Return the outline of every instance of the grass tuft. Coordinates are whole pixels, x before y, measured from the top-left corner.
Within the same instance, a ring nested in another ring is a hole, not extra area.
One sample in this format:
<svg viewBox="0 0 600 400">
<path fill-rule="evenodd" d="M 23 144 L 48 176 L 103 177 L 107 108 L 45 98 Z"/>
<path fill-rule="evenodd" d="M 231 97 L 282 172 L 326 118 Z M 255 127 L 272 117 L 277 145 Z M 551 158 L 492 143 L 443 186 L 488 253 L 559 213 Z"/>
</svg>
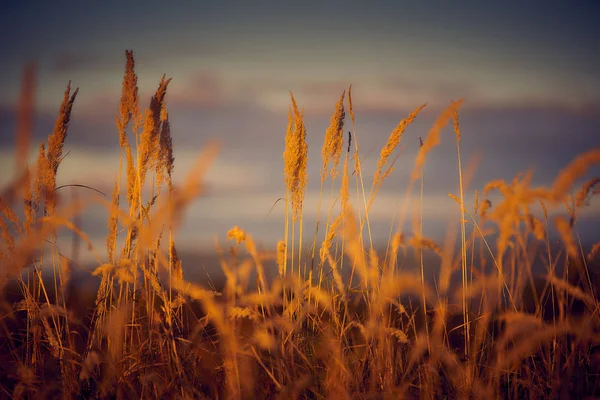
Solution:
<svg viewBox="0 0 600 400">
<path fill-rule="evenodd" d="M 590 149 L 565 167 L 550 187 L 532 187 L 532 173 L 519 174 L 510 182 L 496 179 L 475 192 L 473 207 L 467 204 L 470 170 L 463 174 L 460 142 L 467 138 L 458 126 L 461 101 L 449 103 L 420 145 L 397 226 L 413 216 L 413 232 L 391 227 L 386 253 L 379 252 L 372 239 L 369 213 L 381 186 L 391 177 L 403 134 L 426 105 L 418 106 L 393 129 L 373 166 L 375 173 L 371 188 L 365 187 L 362 169 L 367 160 L 360 158 L 351 85 L 337 100 L 323 140 L 318 220 L 310 247 L 303 244 L 303 204 L 307 181 L 308 151 L 304 116 L 291 92 L 283 155 L 286 209 L 283 237 L 273 249 L 262 249 L 251 233 L 236 225 L 228 233 L 228 249 L 216 245 L 225 281 L 221 288 L 185 280 L 190 267 L 179 258 L 175 234 L 187 208 L 203 191 L 203 177 L 220 150 L 216 142 L 205 147 L 181 185 L 172 181 L 175 159 L 167 101 L 168 80 L 163 76 L 147 108 L 141 112 L 133 52 L 128 50 L 116 126 L 120 147 L 120 160 L 110 201 L 96 195 L 66 202 L 56 184 L 77 92 L 67 85 L 54 129 L 30 166 L 26 162 L 32 126 L 35 67 L 25 69 L 16 140 L 17 166 L 25 173 L 0 193 L 0 398 L 294 398 L 303 399 L 432 398 L 556 398 L 599 397 L 600 353 L 597 255 L 600 243 L 584 249 L 577 227 L 600 181 L 589 177 L 574 197 L 571 192 L 592 166 L 600 162 L 600 149 Z M 438 244 L 424 235 L 425 161 L 452 120 L 457 148 L 457 195 L 449 194 L 448 201 L 456 206 L 455 224 L 448 229 L 446 242 Z M 92 204 L 101 204 L 108 211 L 106 249 L 88 273 L 96 284 L 91 291 L 73 273 L 74 262 L 63 256 L 57 245 L 57 231 L 66 229 L 91 248 L 90 240 L 79 224 L 81 211 Z M 420 180 L 420 215 L 407 215 L 413 184 Z M 346 147 L 343 140 L 347 115 L 352 123 Z M 546 273 L 534 272 L 534 263 L 542 264 Z M 327 180 L 332 181 L 328 200 L 324 188 Z M 460 246 L 455 245 L 460 224 Z M 327 212 L 321 221 L 321 204 Z M 487 197 L 496 191 L 494 203 Z"/>
</svg>

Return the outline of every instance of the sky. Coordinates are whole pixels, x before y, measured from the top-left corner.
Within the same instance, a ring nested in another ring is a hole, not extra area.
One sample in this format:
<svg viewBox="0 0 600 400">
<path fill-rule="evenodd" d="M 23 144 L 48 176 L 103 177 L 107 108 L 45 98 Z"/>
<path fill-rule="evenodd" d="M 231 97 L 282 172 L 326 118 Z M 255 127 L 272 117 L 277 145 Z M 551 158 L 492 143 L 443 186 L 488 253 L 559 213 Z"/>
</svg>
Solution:
<svg viewBox="0 0 600 400">
<path fill-rule="evenodd" d="M 59 171 L 58 184 L 86 184 L 109 194 L 118 168 L 118 136 L 114 122 L 120 96 L 126 49 L 133 49 L 143 107 L 147 105 L 163 74 L 172 78 L 166 99 L 171 119 L 175 156 L 175 181 L 181 182 L 201 148 L 214 139 L 221 141 L 222 151 L 207 175 L 207 194 L 192 204 L 178 237 L 182 247 L 213 249 L 215 236 L 225 243 L 227 230 L 236 224 L 250 232 L 267 247 L 283 237 L 284 206 L 277 199 L 285 196 L 282 156 L 290 90 L 305 111 L 309 152 L 309 180 L 305 204 L 306 231 L 315 231 L 319 194 L 320 147 L 337 99 L 351 83 L 356 120 L 356 131 L 367 181 L 372 176 L 379 152 L 393 128 L 416 107 L 427 102 L 427 107 L 405 133 L 394 172 L 377 197 L 371 213 L 374 237 L 384 244 L 404 197 L 420 136 L 425 137 L 440 111 L 452 100 L 465 100 L 460 112 L 462 166 L 479 159 L 467 192 L 467 201 L 491 179 L 511 179 L 520 171 L 534 169 L 534 184 L 547 185 L 566 164 L 583 151 L 600 146 L 600 98 L 599 5 L 593 1 L 554 2 L 550 1 L 350 1 L 339 2 L 229 1 L 162 2 L 148 1 L 1 1 L 0 8 L 0 184 L 7 184 L 14 176 L 12 157 L 16 110 L 23 66 L 32 61 L 37 64 L 35 147 L 50 134 L 68 81 L 79 90 L 65 147 L 68 154 Z M 442 143 L 429 156 L 425 170 L 424 233 L 441 241 L 449 223 L 458 219 L 457 204 L 446 195 L 458 191 L 456 144 L 450 127 L 442 133 Z M 83 225 L 102 254 L 107 215 L 96 208 L 84 214 Z M 600 221 L 600 205 L 596 199 L 585 212 L 591 221 Z M 593 225 L 581 226 L 592 242 Z"/>
</svg>

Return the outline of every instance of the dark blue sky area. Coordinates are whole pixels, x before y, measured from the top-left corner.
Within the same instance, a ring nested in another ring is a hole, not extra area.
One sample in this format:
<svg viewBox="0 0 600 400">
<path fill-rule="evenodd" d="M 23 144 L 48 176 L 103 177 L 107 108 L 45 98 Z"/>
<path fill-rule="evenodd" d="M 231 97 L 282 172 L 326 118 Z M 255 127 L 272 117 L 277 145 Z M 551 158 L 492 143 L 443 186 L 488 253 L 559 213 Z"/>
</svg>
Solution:
<svg viewBox="0 0 600 400">
<path fill-rule="evenodd" d="M 404 137 L 406 148 L 397 162 L 397 178 L 382 190 L 380 204 L 387 210 L 373 216 L 382 222 L 380 233 L 385 238 L 389 228 L 389 215 L 414 159 L 419 136 L 425 136 L 437 113 L 453 99 L 465 99 L 461 116 L 464 164 L 480 153 L 481 160 L 471 188 L 479 190 L 488 179 L 511 179 L 517 171 L 534 167 L 536 183 L 547 184 L 565 164 L 586 149 L 600 146 L 600 2 L 588 1 L 346 1 L 342 2 L 226 1 L 169 2 L 145 1 L 1 1 L 0 5 L 0 143 L 2 182 L 9 180 L 15 115 L 23 64 L 33 60 L 38 66 L 35 133 L 38 141 L 50 133 L 67 81 L 80 88 L 67 144 L 69 159 L 60 176 L 61 183 L 95 183 L 110 190 L 115 171 L 105 165 L 118 165 L 117 134 L 113 126 L 121 90 L 125 48 L 134 50 L 143 106 L 165 72 L 172 79 L 166 99 L 171 113 L 178 174 L 184 175 L 196 152 L 212 136 L 224 141 L 223 153 L 213 172 L 209 204 L 190 210 L 192 225 L 185 229 L 190 240 L 201 236 L 211 243 L 213 233 L 224 234 L 232 225 L 244 220 L 246 229 L 259 231 L 268 243 L 280 238 L 283 230 L 271 228 L 279 216 L 276 209 L 270 222 L 263 220 L 274 201 L 284 195 L 281 157 L 290 89 L 306 112 L 312 179 L 317 179 L 322 136 L 340 93 L 352 83 L 358 133 L 367 162 L 373 164 L 391 129 L 414 108 L 427 101 L 428 107 Z M 450 131 L 443 133 L 441 146 L 429 157 L 426 194 L 431 212 L 431 233 L 444 232 L 444 216 L 455 210 L 446 193 L 456 190 L 456 155 Z M 318 181 L 309 184 L 308 208 L 318 193 Z M 203 220 L 208 225 L 200 234 L 193 230 Z M 246 199 L 246 207 L 235 206 L 239 195 Z M 592 214 L 600 215 L 596 201 Z"/>
</svg>

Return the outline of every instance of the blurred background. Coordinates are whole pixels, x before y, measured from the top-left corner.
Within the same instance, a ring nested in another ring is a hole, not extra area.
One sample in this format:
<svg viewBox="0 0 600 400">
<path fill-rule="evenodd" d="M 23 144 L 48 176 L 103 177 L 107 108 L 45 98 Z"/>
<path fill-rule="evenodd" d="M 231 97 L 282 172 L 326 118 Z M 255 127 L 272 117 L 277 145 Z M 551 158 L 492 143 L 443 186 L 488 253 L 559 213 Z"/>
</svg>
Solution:
<svg viewBox="0 0 600 400">
<path fill-rule="evenodd" d="M 468 208 L 472 210 L 474 191 L 493 179 L 511 179 L 520 171 L 533 169 L 533 185 L 549 185 L 560 170 L 580 152 L 600 145 L 600 56 L 598 50 L 600 4 L 591 1 L 565 2 L 390 1 L 298 2 L 262 1 L 199 1 L 195 2 L 115 1 L 59 2 L 3 0 L 0 5 L 0 88 L 0 186 L 9 183 L 15 176 L 13 156 L 16 115 L 23 68 L 29 62 L 37 63 L 35 124 L 31 153 L 34 158 L 41 142 L 50 134 L 68 81 L 79 88 L 57 184 L 85 184 L 110 195 L 119 164 L 118 136 L 115 124 L 125 64 L 125 49 L 134 50 L 142 107 L 146 107 L 163 74 L 172 78 L 166 99 L 170 115 L 175 155 L 175 181 L 181 183 L 201 148 L 213 138 L 222 141 L 222 151 L 207 177 L 206 194 L 191 205 L 177 239 L 180 250 L 214 252 L 214 240 L 226 241 L 227 231 L 236 224 L 249 231 L 262 246 L 271 247 L 284 235 L 284 203 L 276 200 L 285 196 L 282 156 L 290 90 L 305 111 L 309 154 L 309 174 L 304 213 L 306 237 L 312 241 L 317 214 L 322 142 L 338 97 L 352 83 L 357 136 L 368 188 L 382 146 L 397 123 L 423 102 L 429 105 L 405 133 L 395 170 L 378 195 L 370 215 L 375 242 L 384 247 L 400 210 L 421 137 L 425 137 L 440 111 L 453 100 L 465 99 L 460 113 L 462 167 L 474 166 L 466 197 Z M 456 145 L 451 125 L 442 132 L 442 143 L 429 156 L 426 164 L 423 207 L 425 235 L 442 242 L 449 224 L 459 222 L 459 207 L 447 194 L 458 194 Z M 95 206 L 83 215 L 82 226 L 91 238 L 100 257 L 105 257 L 106 212 Z M 592 200 L 579 227 L 583 243 L 590 243 L 600 221 L 600 200 Z M 416 207 L 411 199 L 405 230 L 410 230 Z M 93 255 L 83 251 L 82 260 L 93 261 Z M 68 254 L 69 236 L 62 251 Z M 420 199 L 416 186 L 412 200 Z M 345 131 L 352 129 L 348 117 Z"/>
</svg>

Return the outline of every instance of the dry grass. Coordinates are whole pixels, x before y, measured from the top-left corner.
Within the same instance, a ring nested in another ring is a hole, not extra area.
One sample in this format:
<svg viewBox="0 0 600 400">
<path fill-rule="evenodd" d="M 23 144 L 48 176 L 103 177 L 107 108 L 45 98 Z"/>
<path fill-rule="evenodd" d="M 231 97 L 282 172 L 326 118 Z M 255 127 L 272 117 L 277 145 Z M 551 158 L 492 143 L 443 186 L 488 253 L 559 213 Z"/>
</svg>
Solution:
<svg viewBox="0 0 600 400">
<path fill-rule="evenodd" d="M 531 188 L 531 174 L 519 175 L 512 182 L 492 181 L 481 192 L 499 191 L 501 199 L 495 204 L 477 194 L 472 213 L 465 201 L 468 182 L 461 165 L 458 102 L 450 102 L 421 144 L 398 221 L 410 217 L 407 211 L 413 184 L 420 180 L 421 200 L 425 184 L 423 168 L 427 154 L 438 144 L 444 127 L 453 120 L 458 157 L 456 222 L 460 225 L 460 249 L 454 249 L 455 230 L 450 229 L 444 245 L 423 236 L 423 215 L 415 219 L 413 233 L 391 229 L 387 254 L 378 254 L 371 240 L 369 210 L 377 193 L 391 173 L 403 133 L 426 105 L 418 107 L 392 131 L 375 165 L 376 174 L 367 194 L 362 170 L 351 89 L 340 96 L 325 134 L 322 157 L 319 221 L 310 250 L 303 247 L 303 205 L 308 159 L 304 118 L 292 94 L 283 156 L 286 208 L 283 238 L 271 252 L 258 247 L 251 233 L 235 226 L 228 233 L 231 242 L 226 251 L 217 246 L 226 280 L 220 291 L 186 281 L 173 234 L 190 202 L 202 193 L 202 177 L 219 150 L 215 144 L 203 150 L 183 185 L 173 183 L 174 154 L 166 97 L 169 81 L 163 77 L 146 110 L 140 111 L 133 53 L 128 51 L 117 124 L 122 157 L 110 202 L 99 196 L 64 203 L 56 182 L 77 92 L 67 87 L 53 133 L 41 147 L 35 165 L 23 168 L 30 138 L 35 71 L 31 66 L 25 73 L 16 144 L 18 167 L 26 172 L 3 191 L 0 203 L 0 287 L 4 292 L 0 324 L 0 398 L 76 397 L 109 398 L 307 398 L 311 399 L 390 398 L 523 398 L 595 396 L 600 395 L 597 279 L 592 267 L 599 245 L 584 251 L 577 236 L 578 213 L 598 191 L 598 177 L 584 183 L 566 217 L 558 216 L 552 225 L 549 213 L 567 204 L 573 187 L 593 163 L 600 163 L 600 149 L 590 150 L 565 167 L 550 188 Z M 91 203 L 101 204 L 109 211 L 106 255 L 99 257 L 93 273 L 99 280 L 92 297 L 71 280 L 71 263 L 56 249 L 57 229 L 68 229 L 89 245 L 89 238 L 78 228 L 77 217 Z M 424 272 L 428 253 L 441 264 L 434 286 L 424 278 Z M 535 256 L 546 263 L 547 275 L 536 279 L 531 269 Z M 345 99 L 352 129 L 344 147 Z M 329 198 L 323 195 L 326 179 L 332 180 Z M 550 237 L 559 235 L 561 246 L 550 245 Z M 533 213 L 534 204 L 542 204 L 543 215 Z M 327 217 L 320 221 L 321 204 L 327 207 Z M 339 215 L 333 215 L 337 201 L 341 204 Z M 399 261 L 415 267 L 401 270 Z"/>
</svg>

